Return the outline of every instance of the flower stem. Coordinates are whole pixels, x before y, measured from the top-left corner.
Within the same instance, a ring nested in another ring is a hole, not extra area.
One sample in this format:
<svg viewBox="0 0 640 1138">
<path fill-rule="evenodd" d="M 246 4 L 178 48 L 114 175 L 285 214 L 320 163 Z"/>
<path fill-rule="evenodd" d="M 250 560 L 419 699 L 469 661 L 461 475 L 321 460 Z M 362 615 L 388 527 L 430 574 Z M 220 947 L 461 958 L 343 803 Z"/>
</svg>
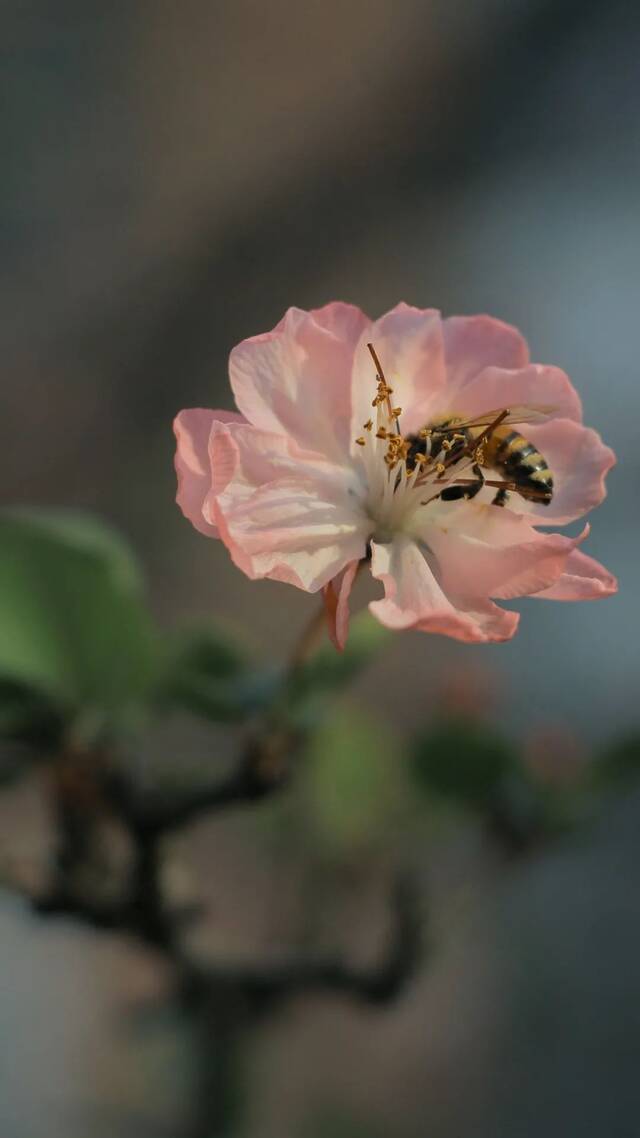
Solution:
<svg viewBox="0 0 640 1138">
<path fill-rule="evenodd" d="M 326 617 L 324 599 L 312 615 L 294 644 L 286 669 L 287 680 L 301 666 L 306 663 L 319 645 L 326 627 Z"/>
</svg>

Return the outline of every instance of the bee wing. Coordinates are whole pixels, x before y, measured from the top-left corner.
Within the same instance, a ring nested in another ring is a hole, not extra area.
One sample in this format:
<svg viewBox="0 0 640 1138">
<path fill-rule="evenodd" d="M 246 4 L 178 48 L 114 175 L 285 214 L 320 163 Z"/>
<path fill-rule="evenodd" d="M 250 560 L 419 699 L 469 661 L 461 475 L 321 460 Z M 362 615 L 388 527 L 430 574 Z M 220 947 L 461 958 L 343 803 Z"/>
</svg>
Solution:
<svg viewBox="0 0 640 1138">
<path fill-rule="evenodd" d="M 499 408 L 487 411 L 470 419 L 455 423 L 455 429 L 471 427 L 490 426 L 499 420 L 501 424 L 534 424 L 542 422 L 558 409 L 551 405 L 530 405 L 514 405 L 507 408 Z"/>
</svg>

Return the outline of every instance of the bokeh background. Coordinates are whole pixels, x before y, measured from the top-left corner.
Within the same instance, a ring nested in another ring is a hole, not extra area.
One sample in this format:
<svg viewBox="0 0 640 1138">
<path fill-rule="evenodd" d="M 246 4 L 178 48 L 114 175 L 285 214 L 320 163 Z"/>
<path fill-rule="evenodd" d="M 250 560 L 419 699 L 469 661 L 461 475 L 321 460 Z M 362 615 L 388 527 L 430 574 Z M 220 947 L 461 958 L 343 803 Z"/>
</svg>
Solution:
<svg viewBox="0 0 640 1138">
<path fill-rule="evenodd" d="M 636 342 L 639 297 L 640 11 L 628 3 L 584 0 L 349 0 L 345 2 L 101 0 L 5 0 L 0 17 L 3 152 L 0 494 L 4 503 L 66 504 L 94 510 L 124 531 L 144 562 L 155 611 L 166 626 L 209 613 L 243 629 L 262 654 L 282 658 L 309 614 L 310 598 L 273 582 L 250 583 L 234 569 L 222 547 L 199 538 L 175 508 L 171 419 L 184 406 L 231 406 L 225 360 L 236 341 L 274 325 L 288 305 L 311 307 L 339 297 L 378 315 L 401 299 L 453 313 L 489 312 L 523 329 L 535 359 L 565 367 L 583 396 L 586 417 L 619 454 L 606 501 L 595 516 L 587 550 L 620 576 L 620 594 L 602 604 L 565 606 L 523 601 L 521 631 L 511 644 L 479 648 L 409 634 L 395 639 L 357 685 L 358 708 L 400 739 L 417 727 L 459 677 L 489 693 L 494 720 L 534 749 L 550 737 L 577 754 L 638 724 L 637 496 L 640 471 Z M 443 904 L 441 945 L 425 975 L 395 1007 L 378 1015 L 328 1000 L 301 1001 L 256 1041 L 250 1127 L 256 1138 L 317 1135 L 634 1136 L 640 1132 L 640 1022 L 638 870 L 640 800 L 612 803 L 593 835 L 496 881 L 472 827 L 456 828 L 440 841 L 431 885 Z M 4 1138 L 176 1135 L 185 1092 L 179 1029 L 173 1024 L 130 1025 L 130 1009 L 163 988 L 162 968 L 135 946 L 33 918 L 8 894 L 0 908 L 0 1129 Z M 268 902 L 275 888 L 250 821 L 233 817 L 190 836 L 184 858 L 208 873 L 217 941 L 244 951 L 259 938 L 285 935 Z M 1 803 L 3 844 L 31 848 L 41 830 L 38 800 L 27 783 Z M 185 723 L 156 746 L 201 753 L 210 743 Z"/>
</svg>

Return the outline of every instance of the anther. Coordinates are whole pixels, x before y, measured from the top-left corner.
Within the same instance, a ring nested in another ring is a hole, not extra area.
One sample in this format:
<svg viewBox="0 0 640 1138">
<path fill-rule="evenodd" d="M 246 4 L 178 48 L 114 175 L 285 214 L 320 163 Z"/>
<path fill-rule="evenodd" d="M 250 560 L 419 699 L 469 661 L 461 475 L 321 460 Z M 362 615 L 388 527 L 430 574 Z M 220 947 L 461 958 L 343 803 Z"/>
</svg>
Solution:
<svg viewBox="0 0 640 1138">
<path fill-rule="evenodd" d="M 397 419 L 402 413 L 402 409 L 401 407 L 397 407 L 392 409 L 392 416 Z"/>
<path fill-rule="evenodd" d="M 355 439 L 356 444 L 363 447 L 366 445 L 366 441 L 364 437 L 359 437 Z"/>
<path fill-rule="evenodd" d="M 387 431 L 385 427 L 381 425 L 377 431 L 375 437 L 379 439 L 387 439 Z"/>
<path fill-rule="evenodd" d="M 446 469 L 446 466 L 442 463 L 437 463 L 435 468 L 437 473 L 439 476 L 445 473 Z"/>
<path fill-rule="evenodd" d="M 373 423 L 371 418 L 369 418 L 363 425 L 364 429 L 368 431 L 372 430 Z"/>
</svg>

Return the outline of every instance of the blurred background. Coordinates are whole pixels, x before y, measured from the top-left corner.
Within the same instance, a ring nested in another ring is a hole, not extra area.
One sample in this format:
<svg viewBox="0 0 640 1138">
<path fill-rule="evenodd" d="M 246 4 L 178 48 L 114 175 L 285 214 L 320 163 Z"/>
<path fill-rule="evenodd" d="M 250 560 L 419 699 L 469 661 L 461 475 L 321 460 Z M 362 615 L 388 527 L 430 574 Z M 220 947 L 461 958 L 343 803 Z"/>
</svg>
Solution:
<svg viewBox="0 0 640 1138">
<path fill-rule="evenodd" d="M 412 634 L 392 639 L 354 687 L 354 713 L 363 730 L 379 724 L 390 742 L 409 739 L 446 698 L 480 700 L 493 724 L 530 755 L 570 756 L 575 763 L 638 726 L 637 594 L 638 387 L 635 336 L 639 290 L 640 10 L 621 0 L 515 0 L 292 2 L 101 0 L 4 0 L 0 44 L 2 150 L 2 504 L 67 505 L 94 511 L 124 532 L 143 562 L 155 615 L 166 628 L 210 614 L 239 629 L 264 657 L 283 658 L 310 613 L 310 597 L 272 582 L 251 583 L 233 568 L 223 547 L 197 536 L 174 505 L 172 417 L 183 406 L 231 407 L 225 361 L 236 341 L 272 327 L 291 303 L 308 308 L 339 297 L 377 316 L 400 300 L 453 313 L 489 312 L 523 329 L 535 360 L 563 366 L 584 398 L 585 416 L 619 455 L 586 549 L 620 577 L 620 594 L 602 604 L 566 606 L 522 601 L 521 631 L 511 644 L 479 648 Z M 593 829 L 506 869 L 471 818 L 438 823 L 426 871 L 438 946 L 422 975 L 395 1005 L 378 1013 L 325 996 L 299 1000 L 252 1040 L 248 1134 L 260 1138 L 334 1138 L 599 1135 L 634 1138 L 640 1131 L 640 1034 L 638 830 L 640 797 L 607 800 Z M 163 965 L 134 943 L 34 917 L 8 892 L 0 904 L 0 1128 L 4 1138 L 178 1135 L 188 1083 L 180 1022 L 132 1015 L 166 986 Z M 190 832 L 177 852 L 210 899 L 210 943 L 240 953 L 287 940 L 296 898 L 308 896 L 307 855 L 283 859 L 252 817 L 234 815 Z M 39 796 L 27 779 L 0 800 L 2 847 L 26 855 L 47 840 Z M 145 745 L 173 755 L 207 755 L 212 735 L 179 718 Z M 365 856 L 329 923 L 341 930 L 356 892 L 363 931 L 378 938 L 380 915 L 361 878 Z M 397 825 L 386 846 L 406 837 Z M 215 748 L 230 747 L 221 730 Z"/>
</svg>

